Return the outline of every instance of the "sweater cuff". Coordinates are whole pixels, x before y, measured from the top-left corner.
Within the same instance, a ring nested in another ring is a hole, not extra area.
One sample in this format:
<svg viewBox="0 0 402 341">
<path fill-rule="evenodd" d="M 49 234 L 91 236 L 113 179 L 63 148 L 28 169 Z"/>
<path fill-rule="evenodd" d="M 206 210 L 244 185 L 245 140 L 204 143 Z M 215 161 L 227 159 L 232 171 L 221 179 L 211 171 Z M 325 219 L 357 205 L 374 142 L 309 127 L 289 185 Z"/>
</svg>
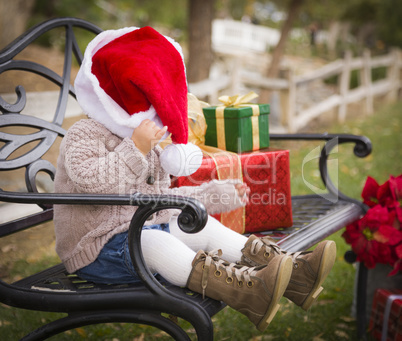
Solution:
<svg viewBox="0 0 402 341">
<path fill-rule="evenodd" d="M 122 141 L 115 149 L 121 159 L 132 172 L 138 177 L 145 174 L 144 169 L 148 169 L 148 162 L 145 157 L 135 146 L 134 142 L 130 138 L 126 137 Z"/>
<path fill-rule="evenodd" d="M 238 195 L 235 184 L 242 182 L 239 180 L 213 180 L 200 186 L 185 186 L 176 188 L 172 188 L 176 194 L 192 197 L 203 203 L 209 215 L 231 211 L 240 207 L 244 207 L 246 204 Z"/>
</svg>

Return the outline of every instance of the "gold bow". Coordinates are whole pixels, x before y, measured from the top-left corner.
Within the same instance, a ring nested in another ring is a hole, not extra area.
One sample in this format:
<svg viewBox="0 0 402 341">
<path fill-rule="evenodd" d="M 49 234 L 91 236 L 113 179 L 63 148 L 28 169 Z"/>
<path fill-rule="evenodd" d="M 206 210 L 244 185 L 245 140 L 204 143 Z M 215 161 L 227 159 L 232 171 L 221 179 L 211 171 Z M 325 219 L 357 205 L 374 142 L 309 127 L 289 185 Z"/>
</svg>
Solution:
<svg viewBox="0 0 402 341">
<path fill-rule="evenodd" d="M 223 106 L 228 107 L 234 107 L 239 106 L 239 105 L 248 103 L 259 95 L 252 91 L 250 91 L 250 92 L 244 95 L 239 96 L 241 95 L 227 96 L 227 95 L 218 97 L 218 100 L 223 103 Z"/>
<path fill-rule="evenodd" d="M 252 125 L 253 150 L 259 150 L 259 127 L 258 122 L 259 110 L 259 106 L 256 104 L 250 104 L 249 102 L 259 96 L 255 92 L 251 91 L 246 94 L 241 96 L 237 95 L 231 96 L 222 96 L 218 98 L 223 104 L 216 107 L 216 116 L 217 144 L 218 148 L 222 149 L 226 149 L 225 131 L 224 118 L 224 112 L 227 107 L 239 107 L 250 106 L 253 112 L 253 116 L 251 117 Z"/>
<path fill-rule="evenodd" d="M 206 121 L 203 112 L 202 108 L 210 105 L 205 102 L 199 101 L 197 97 L 190 93 L 188 93 L 188 126 L 189 134 L 188 141 L 198 146 L 205 144 L 205 135 L 207 127 Z"/>
<path fill-rule="evenodd" d="M 242 181 L 243 178 L 240 158 L 237 154 L 226 151 L 210 146 L 205 145 L 205 135 L 207 127 L 206 121 L 203 112 L 202 108 L 210 106 L 208 103 L 200 101 L 197 97 L 190 93 L 188 95 L 188 126 L 189 132 L 188 141 L 198 146 L 204 154 L 212 158 L 215 166 L 218 177 L 220 180 L 231 179 L 238 179 Z M 242 207 L 232 211 L 222 213 L 220 217 L 221 223 L 226 226 L 239 233 L 243 234 L 245 230 L 245 208 Z"/>
<path fill-rule="evenodd" d="M 192 143 L 196 145 L 206 154 L 212 157 L 212 153 L 227 153 L 221 149 L 214 147 L 205 145 L 205 135 L 207 127 L 206 121 L 203 112 L 202 108 L 211 106 L 207 103 L 199 100 L 194 94 L 188 93 L 188 142 Z"/>
</svg>

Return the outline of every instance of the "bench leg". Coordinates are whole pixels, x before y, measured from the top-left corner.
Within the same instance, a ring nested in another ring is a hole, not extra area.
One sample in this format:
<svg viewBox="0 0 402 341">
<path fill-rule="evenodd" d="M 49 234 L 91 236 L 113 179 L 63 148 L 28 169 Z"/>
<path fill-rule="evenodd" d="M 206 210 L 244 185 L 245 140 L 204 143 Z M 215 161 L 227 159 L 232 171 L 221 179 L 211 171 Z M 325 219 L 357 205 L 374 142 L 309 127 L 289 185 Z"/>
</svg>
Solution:
<svg viewBox="0 0 402 341">
<path fill-rule="evenodd" d="M 104 323 L 121 322 L 143 324 L 153 326 L 166 332 L 176 340 L 181 341 L 190 341 L 189 337 L 182 328 L 172 321 L 160 315 L 151 313 L 115 312 L 106 311 L 108 312 L 90 312 L 70 315 L 66 317 L 51 322 L 39 328 L 22 338 L 21 341 L 35 341 L 44 340 L 50 337 L 61 333 L 65 331 L 84 326 Z"/>
<path fill-rule="evenodd" d="M 366 331 L 367 325 L 366 313 L 367 293 L 368 269 L 363 263 L 359 263 L 358 270 L 357 289 L 356 308 L 357 330 L 357 335 L 359 340 L 367 340 L 367 329 Z"/>
</svg>

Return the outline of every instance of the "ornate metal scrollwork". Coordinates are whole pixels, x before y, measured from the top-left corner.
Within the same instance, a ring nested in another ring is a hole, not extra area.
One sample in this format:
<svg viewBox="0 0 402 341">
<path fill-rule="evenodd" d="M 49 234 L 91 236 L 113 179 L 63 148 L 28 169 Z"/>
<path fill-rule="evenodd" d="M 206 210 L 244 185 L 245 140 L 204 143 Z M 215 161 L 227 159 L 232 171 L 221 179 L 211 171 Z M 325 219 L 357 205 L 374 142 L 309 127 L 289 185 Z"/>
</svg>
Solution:
<svg viewBox="0 0 402 341">
<path fill-rule="evenodd" d="M 64 136 L 65 130 L 61 127 L 67 106 L 69 94 L 75 97 L 75 93 L 70 81 L 70 77 L 73 54 L 80 65 L 82 61 L 82 53 L 78 46 L 73 28 L 80 27 L 97 34 L 102 31 L 99 27 L 80 19 L 66 18 L 64 19 L 53 19 L 34 27 L 0 51 L 0 74 L 10 70 L 17 70 L 36 74 L 50 81 L 60 87 L 58 101 L 52 122 L 36 117 L 22 114 L 27 102 L 26 92 L 23 86 L 18 85 L 15 90 L 17 97 L 16 103 L 10 103 L 0 96 L 0 129 L 0 170 L 11 170 L 26 167 L 26 183 L 28 192 L 37 192 L 36 175 L 42 171 L 48 174 L 53 180 L 55 173 L 55 167 L 48 161 L 42 159 L 43 155 L 50 149 L 58 136 Z M 63 74 L 61 76 L 50 68 L 28 60 L 14 59 L 17 55 L 41 35 L 57 27 L 65 27 L 65 44 Z M 34 128 L 34 132 L 31 133 L 13 129 L 15 127 L 23 127 Z M 38 107 L 38 111 L 43 109 Z"/>
<path fill-rule="evenodd" d="M 48 174 L 52 180 L 54 180 L 56 169 L 49 161 L 40 159 L 28 164 L 30 165 L 26 168 L 25 177 L 26 186 L 29 192 L 39 193 L 37 186 L 37 181 L 36 177 L 39 172 L 44 172 Z M 48 205 L 37 204 L 44 209 L 50 207 Z"/>
<path fill-rule="evenodd" d="M 21 86 L 17 86 L 15 90 L 15 91 L 17 95 L 17 101 L 13 104 L 11 104 L 7 102 L 0 96 L 0 110 L 3 114 L 12 113 L 19 113 L 25 108 L 26 102 L 26 94 L 25 89 Z"/>
<path fill-rule="evenodd" d="M 60 136 L 64 136 L 65 130 L 56 124 L 45 121 L 39 118 L 18 114 L 4 114 L 0 120 L 0 127 L 21 126 L 31 127 L 40 129 L 39 131 L 29 134 L 15 134 L 3 132 L 0 132 L 0 141 L 5 143 L 0 150 L 0 168 L 6 170 L 11 170 L 20 168 L 26 166 L 39 159 L 49 150 L 58 135 Z M 11 159 L 12 154 L 22 147 L 34 141 L 40 141 L 37 145 L 22 155 Z"/>
<path fill-rule="evenodd" d="M 319 168 L 322 180 L 328 192 L 328 199 L 335 200 L 342 199 L 356 204 L 360 206 L 364 209 L 366 208 L 360 201 L 352 199 L 340 191 L 334 184 L 328 171 L 328 159 L 333 149 L 341 144 L 348 143 L 354 143 L 354 154 L 358 157 L 362 158 L 367 156 L 371 153 L 372 149 L 371 141 L 367 137 L 347 134 L 271 134 L 270 137 L 273 140 L 296 140 L 317 141 L 322 140 L 326 142 L 321 150 L 319 158 Z"/>
<path fill-rule="evenodd" d="M 330 177 L 328 170 L 328 157 L 333 149 L 339 145 L 345 143 L 355 143 L 354 149 L 354 154 L 358 157 L 362 158 L 368 156 L 372 150 L 372 146 L 371 142 L 367 137 L 363 136 L 349 135 L 345 134 L 343 135 L 331 135 L 332 138 L 328 138 L 327 141 L 321 151 L 319 163 L 319 167 L 321 175 L 322 180 L 324 184 L 328 190 L 330 194 L 337 198 L 348 201 L 353 202 L 360 206 L 365 210 L 367 208 L 360 201 L 352 199 L 340 191 L 334 184 Z"/>
<path fill-rule="evenodd" d="M 56 169 L 49 161 L 45 160 L 39 159 L 29 165 L 26 169 L 25 177 L 27 189 L 31 192 L 38 192 L 36 178 L 37 174 L 42 171 L 47 173 L 50 177 L 53 181 L 54 180 Z"/>
</svg>

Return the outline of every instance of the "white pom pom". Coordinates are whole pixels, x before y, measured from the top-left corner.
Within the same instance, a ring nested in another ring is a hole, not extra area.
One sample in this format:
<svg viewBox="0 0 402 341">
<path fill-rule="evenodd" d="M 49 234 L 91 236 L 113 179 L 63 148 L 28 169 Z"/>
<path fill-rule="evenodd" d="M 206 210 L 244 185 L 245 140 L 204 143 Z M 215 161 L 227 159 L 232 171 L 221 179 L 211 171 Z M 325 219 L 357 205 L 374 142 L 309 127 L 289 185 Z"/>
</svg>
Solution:
<svg viewBox="0 0 402 341">
<path fill-rule="evenodd" d="M 186 144 L 172 144 L 167 146 L 164 150 L 160 156 L 161 165 L 164 170 L 168 173 L 174 176 L 186 176 L 190 175 L 196 171 L 200 166 L 202 162 L 202 153 L 200 149 L 192 143 Z"/>
</svg>

